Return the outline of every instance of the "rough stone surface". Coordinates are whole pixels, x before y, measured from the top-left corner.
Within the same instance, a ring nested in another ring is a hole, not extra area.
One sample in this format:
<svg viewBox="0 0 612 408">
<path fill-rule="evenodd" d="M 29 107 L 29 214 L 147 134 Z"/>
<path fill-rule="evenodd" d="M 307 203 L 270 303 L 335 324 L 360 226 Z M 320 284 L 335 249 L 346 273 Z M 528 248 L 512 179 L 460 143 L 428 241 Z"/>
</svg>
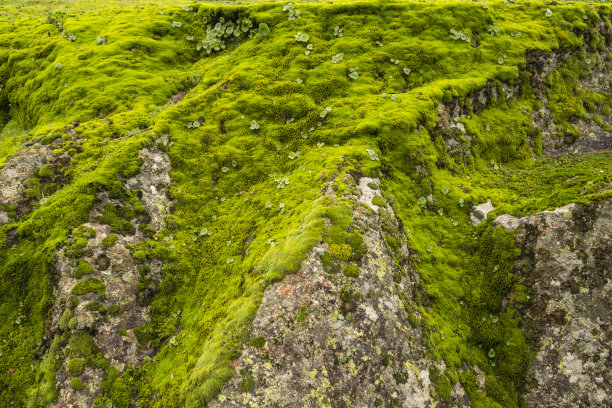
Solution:
<svg viewBox="0 0 612 408">
<path fill-rule="evenodd" d="M 475 226 L 486 219 L 488 214 L 496 208 L 492 204 L 490 199 L 487 199 L 487 202 L 479 204 L 473 208 L 471 215 L 471 223 Z"/>
<path fill-rule="evenodd" d="M 151 226 L 155 229 L 161 229 L 164 217 L 168 214 L 169 200 L 165 193 L 170 181 L 169 173 L 171 166 L 169 156 L 164 152 L 156 148 L 144 149 L 140 151 L 139 155 L 144 161 L 141 167 L 141 171 L 134 177 L 126 181 L 126 186 L 131 190 L 142 190 L 142 201 L 144 205 L 151 217 Z M 164 135 L 157 141 L 165 146 L 168 142 L 167 135 Z"/>
<path fill-rule="evenodd" d="M 71 291 L 77 283 L 91 277 L 99 278 L 107 287 L 104 299 L 93 293 L 79 296 L 81 303 L 72 311 L 78 322 L 71 333 L 87 332 L 91 335 L 95 344 L 109 364 L 121 373 L 127 364 L 138 365 L 144 357 L 154 354 L 151 348 L 137 348 L 138 340 L 132 330 L 149 322 L 148 309 L 139 299 L 140 263 L 133 258 L 126 246 L 135 244 L 145 239 L 139 229 L 135 228 L 135 235 L 118 235 L 117 243 L 109 248 L 103 248 L 101 242 L 111 234 L 111 227 L 95 222 L 106 204 L 121 205 L 121 201 L 109 198 L 102 192 L 90 213 L 90 222 L 83 225 L 95 229 L 96 238 L 90 238 L 81 260 L 87 261 L 95 267 L 93 273 L 79 278 L 75 277 L 76 263 L 62 251 L 58 251 L 55 267 L 57 277 L 54 292 L 57 300 L 51 314 L 51 331 L 60 332 L 60 319 L 66 309 L 66 300 L 72 295 Z M 168 155 L 155 148 L 141 150 L 140 155 L 144 160 L 140 174 L 125 183 L 130 190 L 143 190 L 142 201 L 153 228 L 160 230 L 163 216 L 167 213 L 169 202 L 165 194 L 169 179 L 168 172 L 170 168 Z M 88 367 L 80 378 L 85 386 L 82 391 L 76 391 L 70 386 L 71 378 L 67 371 L 67 357 L 62 370 L 57 373 L 58 399 L 51 407 L 64 407 L 71 406 L 90 407 L 99 391 L 101 381 L 105 374 L 104 369 Z M 153 262 L 148 265 L 151 269 L 146 276 L 148 289 L 154 290 L 160 279 L 161 263 Z M 85 306 L 92 301 L 99 301 L 108 309 L 113 305 L 121 306 L 121 313 L 117 315 L 88 310 Z M 137 224 L 138 220 L 134 219 L 133 224 Z M 121 329 L 126 331 L 122 336 Z"/>
<path fill-rule="evenodd" d="M 422 342 L 420 329 L 411 326 L 410 319 L 421 319 L 413 306 L 412 295 L 419 276 L 406 264 L 401 271 L 395 270 L 383 237 L 380 218 L 386 214 L 396 220 L 389 208 L 378 208 L 378 214 L 362 206 L 356 206 L 354 214 L 355 223 L 370 226 L 364 236 L 368 251 L 360 263 L 359 278 L 349 278 L 340 273 L 325 273 L 319 256 L 327 251 L 327 243 L 316 246 L 303 263 L 300 271 L 267 288 L 252 327 L 250 343 L 244 344 L 242 355 L 235 363 L 235 375 L 211 406 L 216 408 L 245 406 L 276 407 L 368 407 L 380 406 L 417 407 L 471 405 L 460 383 L 455 384 L 451 403 L 438 401 L 430 377 L 430 369 L 444 364 L 429 360 Z M 362 178 L 358 184 L 362 190 L 361 201 L 371 204 L 371 192 L 366 184 L 375 180 Z M 402 253 L 408 254 L 402 232 Z"/>
<path fill-rule="evenodd" d="M 612 201 L 585 205 L 569 205 L 553 211 L 547 211 L 518 219 L 518 224 L 525 226 L 517 234 L 517 241 L 523 250 L 515 268 L 517 279 L 526 285 L 531 298 L 529 305 L 522 310 L 522 328 L 531 346 L 536 353 L 529 370 L 525 398 L 530 407 L 612 407 L 612 388 L 610 372 L 612 365 L 612 328 L 610 324 L 612 320 Z M 510 229 L 516 225 L 499 218 L 498 223 Z"/>
<path fill-rule="evenodd" d="M 19 206 L 24 201 L 23 194 L 25 189 L 24 182 L 32 177 L 33 173 L 45 164 L 54 160 L 53 152 L 48 147 L 37 144 L 23 149 L 14 154 L 8 161 L 4 167 L 0 168 L 0 203 L 8 206 L 13 205 Z M 7 212 L 0 207 L 0 224 L 4 224 L 9 222 L 9 218 Z"/>
</svg>

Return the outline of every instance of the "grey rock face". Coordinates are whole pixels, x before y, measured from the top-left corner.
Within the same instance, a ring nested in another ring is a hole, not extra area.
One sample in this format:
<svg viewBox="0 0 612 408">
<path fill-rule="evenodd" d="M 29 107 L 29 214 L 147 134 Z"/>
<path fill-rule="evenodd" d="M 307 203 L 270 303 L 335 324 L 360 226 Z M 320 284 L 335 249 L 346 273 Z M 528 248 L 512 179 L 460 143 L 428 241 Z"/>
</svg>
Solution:
<svg viewBox="0 0 612 408">
<path fill-rule="evenodd" d="M 34 145 L 23 149 L 14 154 L 8 161 L 4 167 L 0 168 L 0 204 L 7 205 L 14 205 L 18 206 L 24 201 L 23 194 L 25 189 L 24 183 L 27 179 L 31 178 L 34 172 L 46 164 L 54 160 L 53 152 L 48 147 L 40 145 Z M 0 205 L 0 225 L 8 223 L 9 219 L 7 212 Z"/>
<path fill-rule="evenodd" d="M 571 205 L 552 211 L 547 211 L 519 219 L 498 218 L 497 222 L 510 230 L 521 224 L 525 227 L 516 235 L 523 253 L 515 268 L 516 277 L 526 285 L 531 297 L 531 303 L 522 310 L 524 331 L 531 346 L 536 353 L 529 370 L 525 398 L 530 407 L 612 407 L 612 390 L 610 371 L 612 364 L 612 328 L 609 324 L 612 320 L 612 201 L 585 205 Z"/>
<path fill-rule="evenodd" d="M 117 243 L 105 249 L 103 242 L 111 233 L 111 226 L 97 223 L 96 218 L 102 214 L 105 204 L 122 205 L 122 201 L 108 198 L 106 194 L 99 194 L 98 202 L 90 211 L 90 222 L 83 225 L 96 231 L 95 237 L 89 239 L 83 255 L 80 259 L 94 265 L 91 274 L 80 277 L 74 273 L 77 268 L 75 261 L 66 255 L 65 251 L 58 251 L 55 269 L 58 275 L 54 291 L 57 302 L 53 305 L 51 327 L 54 332 L 62 331 L 60 319 L 67 309 L 66 300 L 72 295 L 71 290 L 77 283 L 92 277 L 97 278 L 106 285 L 106 295 L 102 298 L 93 293 L 79 296 L 81 303 L 72 310 L 77 325 L 70 328 L 71 334 L 85 332 L 90 334 L 96 347 L 107 361 L 121 373 L 126 365 L 138 365 L 145 357 L 153 354 L 153 348 L 138 348 L 138 340 L 132 330 L 149 322 L 148 308 L 139 298 L 139 282 L 142 277 L 141 264 L 134 259 L 126 246 L 136 244 L 145 238 L 138 227 L 133 235 L 117 234 Z M 126 187 L 131 190 L 143 190 L 142 200 L 153 228 L 159 230 L 168 210 L 169 200 L 164 194 L 169 182 L 170 159 L 167 155 L 155 148 L 141 150 L 140 155 L 144 160 L 140 174 L 126 182 Z M 75 391 L 71 385 L 71 379 L 67 369 L 68 359 L 65 359 L 64 368 L 57 373 L 58 400 L 51 406 L 58 407 L 74 406 L 87 407 L 92 406 L 105 373 L 103 368 L 87 368 L 80 378 L 85 386 L 83 390 Z M 160 280 L 161 263 L 156 261 L 148 264 L 149 269 L 146 275 L 147 290 L 154 290 Z M 87 307 L 92 301 L 98 301 L 108 310 L 112 305 L 120 307 L 120 314 L 106 313 L 102 314 Z"/>
<path fill-rule="evenodd" d="M 495 209 L 490 200 L 491 199 L 487 199 L 487 202 L 478 205 L 473 208 L 471 215 L 471 223 L 475 226 L 486 219 L 488 214 Z"/>
</svg>

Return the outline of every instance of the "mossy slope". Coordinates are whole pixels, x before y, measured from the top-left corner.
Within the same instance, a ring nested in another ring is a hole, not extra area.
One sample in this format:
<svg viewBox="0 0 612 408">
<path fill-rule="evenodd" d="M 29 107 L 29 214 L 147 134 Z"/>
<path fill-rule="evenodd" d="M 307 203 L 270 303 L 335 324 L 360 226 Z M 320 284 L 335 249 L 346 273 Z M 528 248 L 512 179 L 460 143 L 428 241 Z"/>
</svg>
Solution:
<svg viewBox="0 0 612 408">
<path fill-rule="evenodd" d="M 172 164 L 172 214 L 166 217 L 164 230 L 130 250 L 141 263 L 158 259 L 171 267 L 150 307 L 153 322 L 137 332 L 143 346 L 150 341 L 159 353 L 140 368 L 128 367 L 120 378 L 109 368 L 105 387 L 96 404 L 127 407 L 131 397 L 138 406 L 199 406 L 213 398 L 233 372 L 232 360 L 248 337 L 248 328 L 266 284 L 298 269 L 302 258 L 323 237 L 324 217 L 343 225 L 348 206 L 320 195 L 325 182 L 332 184 L 339 197 L 345 190 L 342 172 L 382 177 L 382 187 L 409 234 L 423 282 L 422 314 L 431 333 L 431 354 L 446 359 L 448 382 L 475 383 L 459 371 L 463 362 L 481 367 L 487 374 L 487 393 L 466 386 L 475 406 L 519 406 L 527 352 L 512 308 L 501 308 L 501 298 L 513 288 L 509 267 L 514 256 L 511 237 L 484 224 L 476 230 L 469 223 L 468 208 L 490 197 L 500 211 L 521 214 L 568 203 L 609 197 L 610 155 L 603 154 L 557 161 L 537 158 L 542 148 L 530 118 L 539 101 L 527 80 L 515 97 L 505 99 L 504 84 L 521 83 L 531 68 L 524 57 L 528 51 L 549 52 L 563 48 L 575 55 L 563 69 L 571 73 L 550 84 L 551 102 L 565 110 L 568 104 L 592 103 L 600 113 L 612 101 L 609 92 L 579 93 L 575 82 L 592 70 L 609 71 L 605 50 L 609 49 L 610 6 L 589 4 L 559 5 L 445 2 L 432 4 L 359 2 L 328 5 L 297 4 L 301 16 L 291 22 L 281 3 L 240 6 L 142 7 L 41 16 L 21 14 L 11 7 L 0 8 L 7 16 L 0 25 L 0 122 L 7 122 L 0 136 L 0 166 L 5 166 L 16 149 L 36 143 L 49 145 L 57 156 L 71 157 L 63 172 L 68 182 L 22 217 L 13 216 L 0 232 L 0 263 L 2 303 L 0 307 L 0 406 L 42 405 L 55 399 L 53 355 L 59 352 L 45 323 L 51 303 L 54 252 L 68 243 L 69 232 L 86 221 L 97 194 L 104 191 L 122 198 L 123 181 L 139 171 L 138 151 L 167 133 Z M 211 56 L 195 47 L 206 35 L 205 19 L 212 23 L 250 19 L 253 28 Z M 439 103 L 459 103 L 468 137 L 451 134 L 439 125 Z M 489 85 L 497 94 L 477 109 L 472 96 Z M 556 115 L 554 119 L 571 132 L 572 115 Z M 459 140 L 460 154 L 449 154 L 449 139 Z M 450 30 L 463 31 L 469 42 L 449 38 Z M 269 36 L 258 33 L 259 23 L 268 23 Z M 295 41 L 299 31 L 310 36 L 306 42 Z M 333 34 L 336 25 L 344 30 L 342 38 Z"/>
</svg>

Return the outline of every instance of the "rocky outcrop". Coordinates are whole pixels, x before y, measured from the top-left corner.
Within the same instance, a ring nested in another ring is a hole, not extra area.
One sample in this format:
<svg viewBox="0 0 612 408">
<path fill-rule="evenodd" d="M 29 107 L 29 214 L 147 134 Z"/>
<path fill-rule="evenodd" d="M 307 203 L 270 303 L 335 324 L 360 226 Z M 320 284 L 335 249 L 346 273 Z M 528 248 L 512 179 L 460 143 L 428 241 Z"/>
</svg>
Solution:
<svg viewBox="0 0 612 408">
<path fill-rule="evenodd" d="M 22 212 L 19 207 L 26 201 L 24 195 L 26 188 L 24 182 L 32 177 L 35 171 L 39 169 L 44 165 L 53 161 L 54 157 L 53 152 L 48 147 L 41 145 L 34 145 L 30 147 L 22 149 L 13 155 L 8 161 L 4 167 L 0 168 L 0 225 L 8 223 L 11 218 L 16 218 L 17 214 Z"/>
<path fill-rule="evenodd" d="M 405 238 L 389 205 L 371 206 L 378 179 L 362 178 L 359 183 L 361 204 L 354 206 L 353 220 L 362 233 L 368 252 L 357 262 L 342 262 L 342 270 L 330 270 L 321 259 L 331 250 L 327 243 L 316 246 L 302 264 L 300 271 L 267 288 L 252 327 L 250 343 L 244 345 L 241 357 L 235 363 L 237 373 L 211 407 L 263 406 L 286 407 L 310 406 L 323 407 L 431 407 L 440 403 L 430 375 L 431 370 L 444 372 L 445 364 L 428 358 L 417 322 L 420 318 L 413 299 L 419 277 L 410 265 Z M 456 383 L 447 400 L 438 406 L 469 406 L 469 401 L 460 383 Z M 400 266 L 394 265 L 392 252 L 385 241 L 386 231 L 393 230 L 400 248 Z"/>
<path fill-rule="evenodd" d="M 609 370 L 612 365 L 612 328 L 610 324 L 612 317 L 612 201 L 587 204 L 571 204 L 553 211 L 547 211 L 518 219 L 507 215 L 498 217 L 496 222 L 510 230 L 523 226 L 517 234 L 517 241 L 523 252 L 515 267 L 515 274 L 518 280 L 527 287 L 530 299 L 521 312 L 523 318 L 522 329 L 535 353 L 528 373 L 525 399 L 530 407 L 608 407 L 612 405 L 612 387 Z"/>
<path fill-rule="evenodd" d="M 92 406 L 110 366 L 120 374 L 126 365 L 138 365 L 144 357 L 152 355 L 154 351 L 151 347 L 141 347 L 133 330 L 150 322 L 146 300 L 153 295 L 160 280 L 161 262 L 155 261 L 144 264 L 133 257 L 128 248 L 146 239 L 146 234 L 163 228 L 163 217 L 168 213 L 169 201 L 165 194 L 169 181 L 170 157 L 159 148 L 144 148 L 139 154 L 143 161 L 139 175 L 125 181 L 126 192 L 140 196 L 144 210 L 135 211 L 136 216 L 119 221 L 125 208 L 134 206 L 119 198 L 110 198 L 107 193 L 99 193 L 96 202 L 90 213 L 90 221 L 74 230 L 67 246 L 57 253 L 55 267 L 57 277 L 54 294 L 57 300 L 52 310 L 51 332 L 62 333 L 61 342 L 65 362 L 55 378 L 59 393 L 55 407 L 76 406 Z M 81 374 L 70 367 L 75 359 L 83 359 L 85 367 Z M 75 353 L 73 343 L 88 343 Z M 159 143 L 166 144 L 168 139 L 162 136 Z M 75 380 L 81 381 L 82 387 L 75 386 Z"/>
</svg>

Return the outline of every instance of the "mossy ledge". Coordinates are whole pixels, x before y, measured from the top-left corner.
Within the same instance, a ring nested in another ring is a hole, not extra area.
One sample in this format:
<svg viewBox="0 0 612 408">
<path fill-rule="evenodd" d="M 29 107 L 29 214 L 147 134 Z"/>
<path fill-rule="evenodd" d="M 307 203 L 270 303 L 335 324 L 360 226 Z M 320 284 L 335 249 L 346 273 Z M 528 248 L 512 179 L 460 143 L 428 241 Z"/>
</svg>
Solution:
<svg viewBox="0 0 612 408">
<path fill-rule="evenodd" d="M 612 196 L 610 175 L 612 10 L 609 3 L 479 2 L 339 2 L 335 4 L 267 3 L 236 5 L 203 4 L 120 7 L 117 1 L 93 8 L 82 2 L 57 2 L 55 10 L 34 0 L 26 6 L 12 0 L 0 6 L 0 398 L 0 406 L 182 407 L 207 406 L 234 375 L 234 361 L 245 347 L 265 346 L 261 340 L 249 341 L 252 321 L 267 287 L 296 272 L 322 241 L 332 249 L 319 256 L 323 270 L 354 285 L 368 277 L 357 272 L 365 252 L 361 229 L 352 218 L 357 205 L 372 216 L 400 285 L 407 267 L 418 277 L 418 289 L 402 295 L 410 323 L 423 332 L 423 346 L 436 368 L 429 370 L 432 400 L 449 403 L 460 384 L 472 407 L 523 407 L 527 370 L 532 353 L 521 330 L 518 308 L 528 302 L 529 289 L 514 277 L 512 265 L 521 256 L 513 235 L 487 220 L 474 227 L 469 219 L 471 207 L 491 199 L 495 214 L 522 216 L 572 203 L 596 203 Z M 356 303 L 357 288 L 337 294 L 344 304 Z M 374 406 L 402 406 L 384 392 Z M 396 367 L 392 354 L 376 357 L 384 367 Z M 245 376 L 243 392 L 251 392 L 259 379 Z M 307 308 L 296 314 L 296 325 L 309 319 Z M 320 389 L 322 404 L 329 390 Z"/>
</svg>

